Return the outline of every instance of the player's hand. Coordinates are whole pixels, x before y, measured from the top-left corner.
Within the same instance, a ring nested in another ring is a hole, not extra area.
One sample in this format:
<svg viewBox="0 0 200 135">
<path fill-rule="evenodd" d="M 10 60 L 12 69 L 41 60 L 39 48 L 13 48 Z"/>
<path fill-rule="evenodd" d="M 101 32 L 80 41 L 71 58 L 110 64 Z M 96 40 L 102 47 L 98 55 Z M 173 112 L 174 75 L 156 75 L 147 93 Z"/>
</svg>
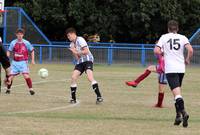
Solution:
<svg viewBox="0 0 200 135">
<path fill-rule="evenodd" d="M 78 52 L 75 48 L 69 48 L 69 49 L 73 54 L 74 56 L 77 60 L 80 59 L 80 56 Z"/>
<path fill-rule="evenodd" d="M 71 50 L 73 54 L 78 55 L 79 55 L 77 50 L 75 49 L 77 48 L 69 48 L 69 50 Z"/>
<path fill-rule="evenodd" d="M 72 53 L 76 53 L 76 52 L 75 48 L 69 48 L 69 49 Z"/>
<path fill-rule="evenodd" d="M 189 59 L 185 59 L 185 64 L 188 65 L 190 64 L 190 60 Z"/>
<path fill-rule="evenodd" d="M 35 65 L 35 61 L 31 61 L 31 64 L 34 65 Z"/>
</svg>

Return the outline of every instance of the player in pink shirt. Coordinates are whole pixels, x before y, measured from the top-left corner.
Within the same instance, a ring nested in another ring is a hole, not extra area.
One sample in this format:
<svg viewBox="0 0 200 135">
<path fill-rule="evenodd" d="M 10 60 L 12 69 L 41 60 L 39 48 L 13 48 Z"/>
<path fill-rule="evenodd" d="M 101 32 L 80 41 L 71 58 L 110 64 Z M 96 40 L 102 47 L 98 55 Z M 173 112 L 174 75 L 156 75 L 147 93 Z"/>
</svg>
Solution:
<svg viewBox="0 0 200 135">
<path fill-rule="evenodd" d="M 36 93 L 33 90 L 32 85 L 32 81 L 29 75 L 28 59 L 28 55 L 30 51 L 31 53 L 31 59 L 32 59 L 31 63 L 34 64 L 35 64 L 34 55 L 34 49 L 30 42 L 24 39 L 23 38 L 24 34 L 24 30 L 23 29 L 19 29 L 16 31 L 16 35 L 17 39 L 16 39 L 11 42 L 7 52 L 7 56 L 10 57 L 11 53 L 13 54 L 13 58 L 11 66 L 11 77 L 10 77 L 13 82 L 13 78 L 17 75 L 21 73 L 23 76 L 29 88 L 29 91 L 31 95 L 34 95 Z M 7 90 L 6 93 L 9 94 L 10 94 L 10 89 L 12 85 L 12 81 L 11 83 L 11 84 L 7 86 Z"/>
<path fill-rule="evenodd" d="M 138 84 L 143 80 L 150 75 L 151 71 L 152 72 L 158 73 L 158 84 L 159 82 L 158 89 L 159 89 L 158 96 L 158 100 L 156 105 L 154 106 L 157 107 L 161 108 L 162 106 L 163 101 L 164 97 L 164 87 L 167 83 L 167 81 L 164 71 L 164 57 L 162 55 L 158 55 L 157 57 L 158 61 L 158 65 L 152 65 L 148 66 L 144 73 L 137 77 L 138 78 L 132 81 L 129 81 L 125 82 L 127 86 L 137 87 Z"/>
</svg>

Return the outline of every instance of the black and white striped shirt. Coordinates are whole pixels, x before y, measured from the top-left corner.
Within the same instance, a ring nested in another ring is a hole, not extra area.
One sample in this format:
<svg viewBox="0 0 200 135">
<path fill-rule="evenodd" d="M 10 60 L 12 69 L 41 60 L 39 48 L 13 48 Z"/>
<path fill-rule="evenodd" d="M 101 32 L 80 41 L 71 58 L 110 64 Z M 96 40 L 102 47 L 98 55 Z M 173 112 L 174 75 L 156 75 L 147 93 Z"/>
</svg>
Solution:
<svg viewBox="0 0 200 135">
<path fill-rule="evenodd" d="M 87 47 L 89 49 L 87 42 L 86 42 L 84 38 L 78 36 L 75 42 L 76 43 L 72 42 L 70 43 L 70 47 L 75 47 L 78 52 L 79 52 L 85 47 Z M 93 62 L 94 60 L 94 58 L 91 52 L 90 53 L 90 49 L 89 52 L 87 55 L 81 55 L 80 60 L 79 58 L 76 62 L 76 64 L 84 63 L 83 62 L 89 61 Z"/>
</svg>

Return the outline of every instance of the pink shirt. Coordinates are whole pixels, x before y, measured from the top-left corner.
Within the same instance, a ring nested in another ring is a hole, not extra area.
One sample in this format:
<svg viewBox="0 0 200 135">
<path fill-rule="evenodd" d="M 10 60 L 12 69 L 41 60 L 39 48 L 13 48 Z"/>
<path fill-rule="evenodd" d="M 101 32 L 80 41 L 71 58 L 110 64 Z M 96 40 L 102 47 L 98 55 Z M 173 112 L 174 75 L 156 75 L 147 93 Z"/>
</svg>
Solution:
<svg viewBox="0 0 200 135">
<path fill-rule="evenodd" d="M 163 68 L 165 67 L 164 60 L 164 56 L 160 55 L 157 55 L 158 63 L 157 68 L 157 72 L 160 73 L 164 73 L 165 69 Z"/>
</svg>

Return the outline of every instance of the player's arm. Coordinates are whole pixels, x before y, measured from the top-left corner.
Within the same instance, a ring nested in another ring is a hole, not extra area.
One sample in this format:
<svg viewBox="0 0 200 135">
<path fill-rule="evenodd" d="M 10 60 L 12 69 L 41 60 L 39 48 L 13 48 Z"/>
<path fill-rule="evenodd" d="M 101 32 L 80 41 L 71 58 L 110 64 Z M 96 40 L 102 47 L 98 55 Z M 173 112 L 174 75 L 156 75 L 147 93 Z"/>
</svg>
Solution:
<svg viewBox="0 0 200 135">
<path fill-rule="evenodd" d="M 69 49 L 72 53 L 76 60 L 77 58 L 77 61 L 80 57 L 78 54 L 78 52 L 75 47 L 70 47 Z"/>
<path fill-rule="evenodd" d="M 84 47 L 82 47 L 81 50 L 82 51 L 78 51 L 74 48 L 70 48 L 70 49 L 75 57 L 78 58 L 79 58 L 83 55 L 87 55 L 89 52 L 89 50 L 87 46 Z"/>
<path fill-rule="evenodd" d="M 82 55 L 85 55 L 89 54 L 89 50 L 87 46 L 83 47 L 82 47 L 81 51 L 77 53 L 81 56 Z"/>
<path fill-rule="evenodd" d="M 32 59 L 31 63 L 34 64 L 35 64 L 35 55 L 34 48 L 31 52 L 31 61 Z"/>
<path fill-rule="evenodd" d="M 85 39 L 81 38 L 79 39 L 79 43 L 81 47 L 81 51 L 78 52 L 79 57 L 80 56 L 84 55 L 88 55 L 89 54 L 89 50 L 87 42 L 86 43 Z"/>
<path fill-rule="evenodd" d="M 185 61 L 186 64 L 190 64 L 190 61 L 193 55 L 193 49 L 191 45 L 191 43 L 190 45 L 189 43 L 185 45 L 185 47 L 187 50 L 187 55 Z"/>
<path fill-rule="evenodd" d="M 13 40 L 11 43 L 12 44 L 10 44 L 8 49 L 6 53 L 9 58 L 11 54 L 11 53 L 13 50 L 14 44 L 15 44 Z"/>
<path fill-rule="evenodd" d="M 28 41 L 24 40 L 24 42 L 26 45 L 28 49 L 31 53 L 31 64 L 35 64 L 35 54 L 33 45 Z"/>
<path fill-rule="evenodd" d="M 157 46 L 155 46 L 154 50 L 154 54 L 157 55 L 162 55 L 163 52 L 161 51 L 161 47 Z"/>
<path fill-rule="evenodd" d="M 7 51 L 7 56 L 10 57 L 11 53 L 10 51 Z"/>
<path fill-rule="evenodd" d="M 154 54 L 157 55 L 162 55 L 163 53 L 161 49 L 162 47 L 163 49 L 163 39 L 164 41 L 163 36 L 161 36 L 159 40 L 157 42 L 154 48 Z"/>
</svg>

